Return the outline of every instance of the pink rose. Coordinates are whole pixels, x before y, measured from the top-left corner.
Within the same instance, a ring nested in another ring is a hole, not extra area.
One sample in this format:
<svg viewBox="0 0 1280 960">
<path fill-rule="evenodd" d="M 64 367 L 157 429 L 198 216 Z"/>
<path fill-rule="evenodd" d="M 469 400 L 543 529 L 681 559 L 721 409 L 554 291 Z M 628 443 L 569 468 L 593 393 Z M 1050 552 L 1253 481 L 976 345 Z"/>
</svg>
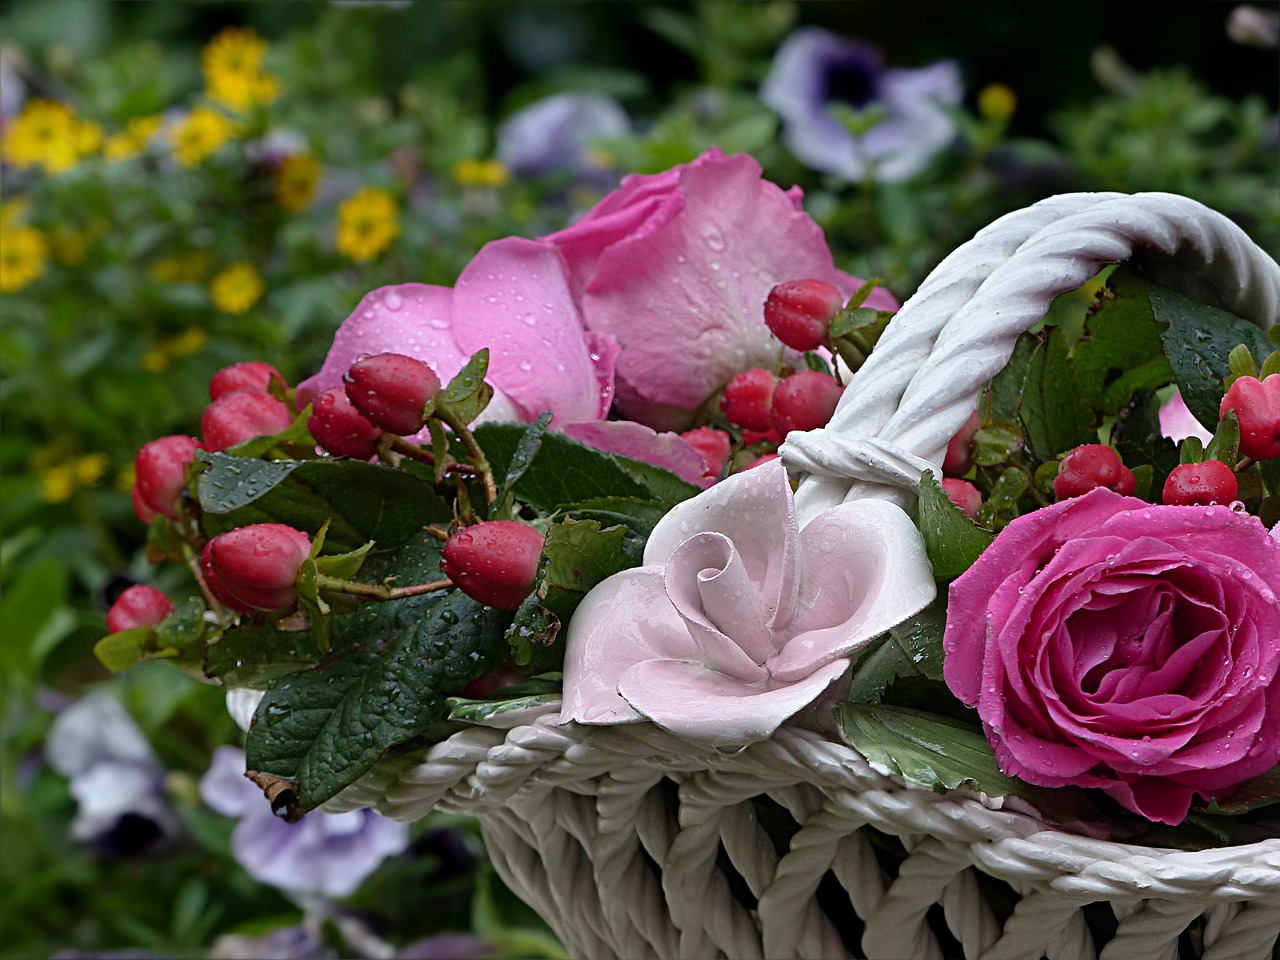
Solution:
<svg viewBox="0 0 1280 960">
<path fill-rule="evenodd" d="M 1152 820 L 1178 824 L 1187 815 L 1194 793 L 1208 799 L 1226 797 L 1238 785 L 1280 762 L 1280 683 L 1272 685 L 1280 658 L 1280 546 L 1257 518 L 1223 507 L 1155 506 L 1102 488 L 1017 518 L 951 587 L 944 644 L 946 683 L 964 703 L 975 705 L 1004 772 L 1038 785 L 1099 787 L 1124 806 Z"/>
<path fill-rule="evenodd" d="M 738 373 L 754 367 L 774 367 L 782 347 L 764 324 L 763 305 L 774 284 L 809 277 L 830 282 L 848 297 L 862 282 L 835 268 L 821 228 L 802 210 L 800 189 L 785 191 L 761 177 L 761 166 L 748 155 L 727 156 L 714 147 L 692 162 L 655 175 L 632 175 L 576 223 L 545 238 L 562 254 L 587 330 L 616 339 L 623 349 L 618 359 L 618 406 L 623 415 L 658 428 L 687 427 L 690 413 Z M 866 303 L 874 308 L 896 311 L 898 304 L 888 292 L 877 288 Z"/>
</svg>

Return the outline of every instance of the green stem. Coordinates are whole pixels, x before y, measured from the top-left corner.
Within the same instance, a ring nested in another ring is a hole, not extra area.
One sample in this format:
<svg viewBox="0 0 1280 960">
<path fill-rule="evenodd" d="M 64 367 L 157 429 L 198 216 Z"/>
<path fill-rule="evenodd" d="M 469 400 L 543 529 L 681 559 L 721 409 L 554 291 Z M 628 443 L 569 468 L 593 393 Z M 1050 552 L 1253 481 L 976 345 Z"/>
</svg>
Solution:
<svg viewBox="0 0 1280 960">
<path fill-rule="evenodd" d="M 463 445 L 483 483 L 487 504 L 492 505 L 498 496 L 492 468 L 484 452 L 467 426 L 456 417 L 449 413 L 442 411 L 437 414 L 450 428 Z"/>
<path fill-rule="evenodd" d="M 455 585 L 448 578 L 404 587 L 390 587 L 384 584 L 370 584 L 319 574 L 316 579 L 317 588 L 324 590 L 351 595 L 371 600 L 386 601 L 430 593 L 450 588 Z"/>
</svg>

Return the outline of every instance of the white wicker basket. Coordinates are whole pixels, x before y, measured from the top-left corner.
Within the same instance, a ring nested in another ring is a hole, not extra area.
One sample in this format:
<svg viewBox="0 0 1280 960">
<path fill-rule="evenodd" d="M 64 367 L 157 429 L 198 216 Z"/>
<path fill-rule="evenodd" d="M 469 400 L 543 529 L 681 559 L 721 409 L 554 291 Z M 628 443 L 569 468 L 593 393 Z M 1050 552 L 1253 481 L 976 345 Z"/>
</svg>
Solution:
<svg viewBox="0 0 1280 960">
<path fill-rule="evenodd" d="M 1280 839 L 1193 854 L 1089 839 L 1054 828 L 1034 811 L 965 793 L 937 794 L 884 777 L 827 731 L 785 724 L 771 739 L 730 754 L 693 744 L 646 723 L 611 727 L 560 726 L 558 706 L 505 715 L 500 724 L 468 728 L 422 754 L 388 760 L 328 804 L 328 811 L 370 806 L 401 821 L 423 817 L 434 807 L 478 816 L 494 863 L 505 881 L 546 919 L 575 957 L 811 957 L 1176 958 L 1188 927 L 1205 960 L 1273 957 L 1280 930 Z M 849 388 L 829 428 L 789 437 L 783 455 L 803 476 L 796 499 L 801 521 L 842 500 L 874 496 L 908 504 L 922 468 L 940 463 L 947 442 L 971 412 L 978 388 L 1008 361 L 1015 339 L 1043 316 L 1053 296 L 1079 286 L 1106 264 L 1131 261 L 1185 294 L 1269 326 L 1280 303 L 1280 268 L 1228 220 L 1186 198 L 1160 194 L 1076 194 L 1052 198 L 998 220 L 946 259 L 903 308 Z M 760 817 L 789 819 L 790 846 L 777 851 Z"/>
</svg>

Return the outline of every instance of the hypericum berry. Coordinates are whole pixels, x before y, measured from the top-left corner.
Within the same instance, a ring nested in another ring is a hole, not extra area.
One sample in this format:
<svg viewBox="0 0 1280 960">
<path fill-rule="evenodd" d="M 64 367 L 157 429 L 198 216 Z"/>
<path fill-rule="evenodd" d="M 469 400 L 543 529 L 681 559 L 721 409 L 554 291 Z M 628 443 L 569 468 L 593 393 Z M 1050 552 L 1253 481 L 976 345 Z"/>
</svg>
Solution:
<svg viewBox="0 0 1280 960">
<path fill-rule="evenodd" d="M 764 307 L 764 318 L 769 330 L 785 345 L 800 351 L 813 351 L 827 342 L 830 323 L 844 306 L 844 297 L 837 288 L 826 282 L 815 279 L 804 279 L 779 284 L 771 289 Z"/>
<path fill-rule="evenodd" d="M 282 432 L 291 425 L 292 419 L 286 405 L 268 394 L 242 390 L 222 395 L 206 407 L 201 417 L 201 426 L 206 448 L 211 451 L 221 451 L 258 436 L 271 436 Z"/>
<path fill-rule="evenodd" d="M 703 426 L 681 433 L 680 436 L 694 448 L 702 458 L 705 466 L 704 476 L 718 477 L 731 451 L 732 439 L 727 432 L 707 426 Z"/>
<path fill-rule="evenodd" d="M 106 615 L 107 631 L 112 634 L 140 626 L 155 627 L 175 611 L 175 606 L 164 593 L 152 586 L 138 584 L 129 587 L 121 593 Z"/>
<path fill-rule="evenodd" d="M 948 444 L 942 466 L 942 473 L 948 477 L 959 477 L 968 472 L 973 463 L 975 436 L 982 423 L 980 414 L 976 409 Z"/>
<path fill-rule="evenodd" d="M 773 396 L 779 380 L 771 371 L 761 368 L 755 368 L 738 374 L 726 385 L 721 403 L 721 409 L 732 424 L 747 429 L 757 431 L 767 431 L 772 428 L 771 415 Z"/>
<path fill-rule="evenodd" d="M 296 579 L 312 545 L 306 534 L 285 524 L 265 523 L 245 526 L 214 537 L 205 544 L 201 559 L 201 566 L 208 588 L 220 602 L 239 612 L 292 610 L 297 604 Z"/>
<path fill-rule="evenodd" d="M 1280 376 L 1269 376 L 1264 380 L 1242 375 L 1231 384 L 1220 406 L 1220 416 L 1224 418 L 1229 411 L 1235 410 L 1240 426 L 1240 452 L 1255 460 L 1267 460 L 1280 458 Z"/>
<path fill-rule="evenodd" d="M 1102 444 L 1087 444 L 1076 447 L 1062 459 L 1053 487 L 1058 500 L 1081 496 L 1098 487 L 1105 487 L 1126 496 L 1133 494 L 1136 485 L 1133 473 L 1121 463 L 1119 456 L 1112 447 Z"/>
<path fill-rule="evenodd" d="M 945 477 L 940 482 L 943 490 L 954 504 L 967 516 L 971 519 L 976 519 L 982 500 L 980 492 L 971 482 L 962 479 Z"/>
<path fill-rule="evenodd" d="M 767 442 L 777 445 L 783 443 L 783 437 L 781 433 L 772 427 L 766 431 L 760 431 L 745 429 L 743 431 L 743 446 L 749 446 L 763 442 Z"/>
<path fill-rule="evenodd" d="M 133 490 L 133 501 L 135 513 L 142 522 L 149 524 L 159 514 L 176 520 L 178 514 L 176 503 L 186 484 L 186 466 L 194 461 L 196 453 L 203 445 L 195 438 L 182 435 L 170 435 L 151 441 L 141 447 L 135 458 L 135 482 Z"/>
<path fill-rule="evenodd" d="M 318 444 L 334 455 L 369 461 L 375 455 L 377 442 L 382 435 L 382 430 L 359 414 L 342 387 L 334 387 L 324 392 L 314 402 L 306 425 Z"/>
<path fill-rule="evenodd" d="M 209 392 L 211 400 L 216 400 L 229 393 L 244 390 L 260 393 L 268 393 L 270 384 L 273 379 L 282 387 L 287 389 L 287 383 L 282 374 L 271 365 L 260 361 L 249 361 L 234 364 L 224 368 L 215 373 L 209 382 Z"/>
<path fill-rule="evenodd" d="M 515 610 L 533 590 L 544 540 L 543 535 L 528 525 L 514 521 L 499 520 L 483 522 L 459 529 L 446 542 L 442 551 L 441 567 L 446 576 L 469 597 L 489 606 L 502 610 Z"/>
<path fill-rule="evenodd" d="M 1216 460 L 1208 460 L 1200 463 L 1180 464 L 1171 471 L 1162 490 L 1162 502 L 1167 505 L 1190 506 L 1196 505 L 1229 504 L 1238 498 L 1238 481 L 1233 471 L 1223 462 Z"/>
<path fill-rule="evenodd" d="M 831 377 L 813 370 L 803 370 L 788 377 L 780 383 L 774 393 L 771 415 L 773 427 L 784 436 L 792 430 L 810 430 L 827 425 L 844 389 Z"/>
<path fill-rule="evenodd" d="M 347 395 L 361 415 L 386 431 L 401 436 L 416 434 L 425 425 L 424 408 L 439 392 L 441 383 L 434 371 L 423 361 L 402 354 L 384 353 L 357 361 L 343 376 Z"/>
</svg>

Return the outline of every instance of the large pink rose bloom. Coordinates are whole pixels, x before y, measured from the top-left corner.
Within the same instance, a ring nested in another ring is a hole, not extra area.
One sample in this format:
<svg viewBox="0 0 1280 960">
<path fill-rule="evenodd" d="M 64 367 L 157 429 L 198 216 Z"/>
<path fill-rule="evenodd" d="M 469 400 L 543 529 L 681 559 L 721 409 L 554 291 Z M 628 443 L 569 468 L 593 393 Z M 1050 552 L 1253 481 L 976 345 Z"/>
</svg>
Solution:
<svg viewBox="0 0 1280 960">
<path fill-rule="evenodd" d="M 714 147 L 692 162 L 655 175 L 632 175 L 576 223 L 545 238 L 561 252 L 587 328 L 594 333 L 614 337 L 623 348 L 617 362 L 619 410 L 629 418 L 660 428 L 685 425 L 691 412 L 740 371 L 775 364 L 782 348 L 763 322 L 763 305 L 774 284 L 811 277 L 832 283 L 848 297 L 861 283 L 858 279 L 836 269 L 821 229 L 803 210 L 800 189 L 785 190 L 762 178 L 760 165 L 749 155 L 726 156 Z M 877 289 L 866 302 L 873 309 L 897 310 L 897 303 L 887 291 Z"/>
<path fill-rule="evenodd" d="M 961 700 L 976 707 L 1003 770 L 1037 785 L 1099 787 L 1129 809 L 1149 819 L 1174 824 L 1184 820 L 1195 793 L 1207 799 L 1227 797 L 1237 785 L 1280 762 L 1280 685 L 1273 682 L 1280 658 L 1280 546 L 1257 518 L 1222 507 L 1157 506 L 1100 489 L 1017 518 L 951 587 L 944 644 L 946 683 Z"/>
</svg>

